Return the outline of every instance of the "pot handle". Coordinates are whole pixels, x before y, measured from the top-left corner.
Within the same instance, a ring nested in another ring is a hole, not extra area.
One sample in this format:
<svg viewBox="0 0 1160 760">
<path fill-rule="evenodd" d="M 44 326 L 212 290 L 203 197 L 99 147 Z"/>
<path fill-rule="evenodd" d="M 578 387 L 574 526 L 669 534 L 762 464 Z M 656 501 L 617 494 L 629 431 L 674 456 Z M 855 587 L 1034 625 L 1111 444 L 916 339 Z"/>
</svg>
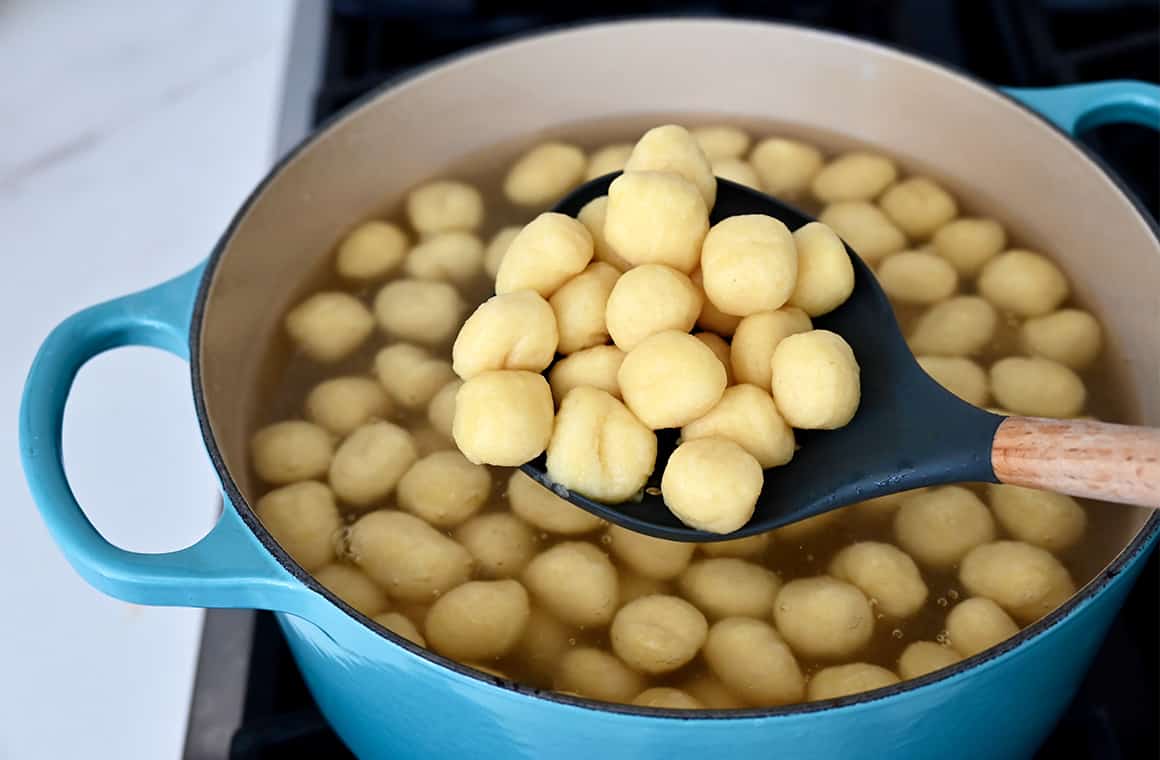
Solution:
<svg viewBox="0 0 1160 760">
<path fill-rule="evenodd" d="M 19 433 L 22 462 L 32 495 L 52 536 L 74 568 L 94 587 L 112 596 L 134 603 L 210 607 L 260 607 L 292 611 L 295 596 L 300 601 L 305 588 L 264 549 L 236 512 L 227 505 L 216 525 L 198 543 L 174 552 L 155 554 L 126 551 L 106 541 L 88 520 L 70 488 L 62 459 L 62 426 L 67 397 L 79 368 L 99 353 L 129 345 L 157 347 L 189 360 L 188 334 L 193 302 L 205 265 L 201 265 L 187 273 L 149 289 L 97 305 L 70 316 L 50 333 L 40 348 L 29 370 L 20 410 Z"/>
<path fill-rule="evenodd" d="M 1066 132 L 1072 135 L 1109 123 L 1134 123 L 1160 130 L 1160 86 L 1140 81 L 1126 80 L 1111 81 L 1042 88 L 1004 88 L 1004 92 L 1040 114 Z"/>
</svg>

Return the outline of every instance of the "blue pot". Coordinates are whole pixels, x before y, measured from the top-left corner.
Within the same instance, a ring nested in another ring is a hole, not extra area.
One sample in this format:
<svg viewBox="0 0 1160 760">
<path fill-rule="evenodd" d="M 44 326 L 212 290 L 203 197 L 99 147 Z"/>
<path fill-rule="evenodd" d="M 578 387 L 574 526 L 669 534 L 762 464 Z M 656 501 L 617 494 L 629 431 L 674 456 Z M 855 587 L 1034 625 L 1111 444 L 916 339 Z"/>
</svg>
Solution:
<svg viewBox="0 0 1160 760">
<path fill-rule="evenodd" d="M 444 159 L 549 125 L 616 113 L 629 102 L 641 113 L 688 111 L 780 117 L 909 152 L 922 165 L 939 167 L 982 196 L 1005 198 L 1026 216 L 1024 235 L 1057 253 L 1109 324 L 1144 422 L 1160 423 L 1154 331 L 1160 271 L 1160 241 L 1129 198 L 1067 134 L 1113 120 L 1160 126 L 1160 89 L 1140 83 L 1118 82 L 999 93 L 951 71 L 879 46 L 798 28 L 748 23 L 688 20 L 597 25 L 540 36 L 462 57 L 384 91 L 335 120 L 274 169 L 242 208 L 208 262 L 157 287 L 89 308 L 67 319 L 46 338 L 29 373 L 19 421 L 25 474 L 46 524 L 72 564 L 95 588 L 140 604 L 258 608 L 276 611 L 292 651 L 323 712 L 351 748 L 362 757 L 666 757 L 922 758 L 1025 757 L 1034 752 L 1061 714 L 1160 532 L 1160 517 L 1125 513 L 1124 551 L 1067 604 L 998 647 L 915 681 L 843 699 L 775 709 L 689 713 L 597 703 L 528 689 L 455 664 L 377 627 L 320 586 L 277 546 L 246 503 L 245 431 L 264 352 L 286 302 L 343 227 L 382 206 L 384 188 L 397 192 L 436 170 Z M 61 425 L 69 388 L 80 366 L 98 353 L 125 345 L 152 345 L 192 360 L 192 385 L 207 447 L 222 480 L 226 506 L 217 526 L 193 546 L 166 554 L 130 553 L 108 543 L 90 524 L 68 486 L 61 459 Z M 778 71 L 773 84 L 722 79 L 729 71 Z M 389 176 L 372 159 L 389 155 Z M 1106 258 L 1093 263 L 1090 250 L 1104 251 Z"/>
</svg>

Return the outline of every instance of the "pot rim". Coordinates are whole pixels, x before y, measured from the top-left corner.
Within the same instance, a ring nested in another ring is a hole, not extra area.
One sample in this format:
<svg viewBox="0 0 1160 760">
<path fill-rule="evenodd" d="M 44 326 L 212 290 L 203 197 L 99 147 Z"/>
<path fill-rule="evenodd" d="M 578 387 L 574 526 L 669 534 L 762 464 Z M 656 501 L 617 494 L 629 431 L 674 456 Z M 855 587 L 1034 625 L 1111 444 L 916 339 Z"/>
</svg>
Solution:
<svg viewBox="0 0 1160 760">
<path fill-rule="evenodd" d="M 377 624 L 326 588 L 286 553 L 257 517 L 226 466 L 208 418 L 201 376 L 200 338 L 207 299 L 218 264 L 236 230 L 269 185 L 302 152 L 323 135 L 390 90 L 414 82 L 436 68 L 480 58 L 499 48 L 523 44 L 542 38 L 572 34 L 598 27 L 655 25 L 668 27 L 709 23 L 722 26 L 777 26 L 805 35 L 854 43 L 978 86 L 1014 104 L 1063 137 L 1085 158 L 1095 164 L 1120 192 L 1160 244 L 1160 227 L 1152 220 L 1140 199 L 1097 154 L 1038 112 L 994 86 L 950 64 L 930 60 L 885 43 L 857 35 L 830 31 L 792 22 L 737 18 L 725 19 L 675 15 L 666 17 L 631 17 L 563 23 L 520 33 L 451 53 L 391 77 L 324 120 L 272 166 L 239 207 L 209 254 L 194 301 L 189 337 L 191 383 L 198 423 L 212 464 L 221 481 L 229 505 L 278 563 L 311 591 L 318 593 L 374 634 L 439 667 L 521 695 L 590 710 L 636 716 L 690 721 L 789 717 L 873 703 L 955 677 L 984 666 L 1050 631 L 1092 600 L 1160 535 L 1160 511 L 1154 512 L 1115 558 L 1062 605 L 996 646 L 947 667 L 893 685 L 838 698 L 769 708 L 708 709 L 692 711 L 604 702 L 536 688 L 485 673 L 424 648 Z"/>
</svg>

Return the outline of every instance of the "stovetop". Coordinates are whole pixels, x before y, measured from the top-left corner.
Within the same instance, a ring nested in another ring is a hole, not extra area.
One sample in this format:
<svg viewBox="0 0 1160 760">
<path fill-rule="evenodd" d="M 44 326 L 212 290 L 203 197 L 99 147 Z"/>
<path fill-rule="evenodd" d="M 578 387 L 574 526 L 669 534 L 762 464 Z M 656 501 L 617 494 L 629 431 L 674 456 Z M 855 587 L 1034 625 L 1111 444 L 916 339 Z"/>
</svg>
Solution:
<svg viewBox="0 0 1160 760">
<path fill-rule="evenodd" d="M 311 127 L 385 81 L 443 55 L 537 29 L 588 20 L 663 15 L 719 16 L 792 21 L 874 39 L 955 66 L 994 84 L 1040 86 L 1116 78 L 1160 81 L 1160 8 L 1154 0 L 848 0 L 732 0 L 685 2 L 586 0 L 584 4 L 540 3 L 529 0 L 332 0 L 328 3 L 300 0 L 292 56 L 288 69 L 281 143 L 288 148 Z M 302 756 L 351 757 L 311 700 L 272 614 L 213 610 L 207 616 L 187 740 L 186 758 L 253 760 Z M 1154 552 L 1071 706 L 1037 756 L 1099 759 L 1160 757 L 1158 642 L 1160 638 L 1160 565 Z M 1160 206 L 1160 147 L 1152 131 L 1129 125 L 1111 125 L 1093 130 L 1080 138 L 1118 173 L 1155 217 Z"/>
</svg>

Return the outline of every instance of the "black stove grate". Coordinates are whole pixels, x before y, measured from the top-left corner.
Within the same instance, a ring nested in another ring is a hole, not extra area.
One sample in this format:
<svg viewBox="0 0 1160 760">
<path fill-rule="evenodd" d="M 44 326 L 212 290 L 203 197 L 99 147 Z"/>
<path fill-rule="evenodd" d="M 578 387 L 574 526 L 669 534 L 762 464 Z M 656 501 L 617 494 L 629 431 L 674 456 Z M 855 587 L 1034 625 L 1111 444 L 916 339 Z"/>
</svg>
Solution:
<svg viewBox="0 0 1160 760">
<path fill-rule="evenodd" d="M 1160 81 L 1160 5 L 1150 0 L 870 0 L 733 0 L 686 2 L 589 0 L 581 6 L 514 0 L 331 0 L 323 79 L 314 101 L 316 123 L 383 83 L 443 55 L 542 28 L 577 21 L 659 14 L 728 16 L 788 21 L 826 28 L 878 40 L 958 67 L 997 84 L 1040 86 L 1118 77 Z M 1160 566 L 1154 553 L 1072 704 L 1037 758 L 1071 757 L 1110 760 L 1160 756 L 1157 643 L 1160 637 Z M 231 744 L 234 760 L 262 760 L 300 756 L 351 757 L 312 701 L 272 615 L 258 613 L 243 721 Z M 1155 217 L 1160 209 L 1160 147 L 1153 132 L 1130 126 L 1107 126 L 1082 137 L 1121 176 Z"/>
</svg>

